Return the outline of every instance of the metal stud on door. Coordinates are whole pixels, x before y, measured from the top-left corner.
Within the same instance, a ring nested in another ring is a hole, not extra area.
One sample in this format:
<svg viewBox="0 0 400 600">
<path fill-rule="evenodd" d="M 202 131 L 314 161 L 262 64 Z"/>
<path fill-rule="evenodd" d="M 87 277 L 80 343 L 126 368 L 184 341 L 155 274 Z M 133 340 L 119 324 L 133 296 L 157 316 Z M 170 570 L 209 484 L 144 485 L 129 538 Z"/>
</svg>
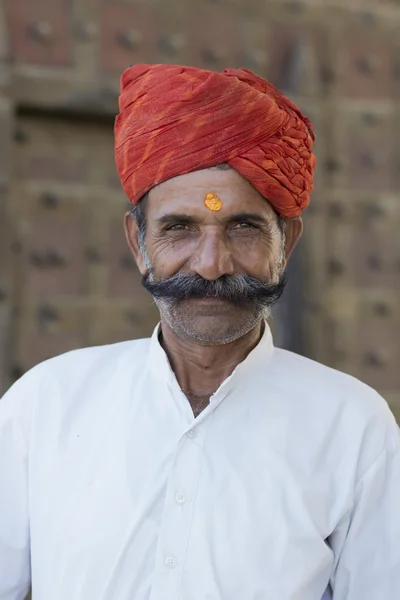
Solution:
<svg viewBox="0 0 400 600">
<path fill-rule="evenodd" d="M 6 0 L 6 8 L 10 25 L 10 37 L 11 49 L 14 60 L 21 63 L 64 67 L 72 63 L 72 40 L 71 36 L 72 16 L 70 5 L 63 0 L 35 0 L 35 2 L 27 2 L 23 0 Z"/>
</svg>

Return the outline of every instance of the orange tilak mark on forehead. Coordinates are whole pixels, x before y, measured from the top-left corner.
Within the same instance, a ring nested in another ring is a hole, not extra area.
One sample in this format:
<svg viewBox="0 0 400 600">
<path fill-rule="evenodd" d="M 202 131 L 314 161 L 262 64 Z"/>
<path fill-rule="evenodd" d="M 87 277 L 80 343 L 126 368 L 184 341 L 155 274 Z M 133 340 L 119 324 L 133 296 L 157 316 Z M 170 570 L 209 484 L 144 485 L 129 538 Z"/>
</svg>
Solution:
<svg viewBox="0 0 400 600">
<path fill-rule="evenodd" d="M 210 210 L 214 212 L 217 212 L 221 210 L 222 206 L 222 201 L 217 194 L 211 192 L 206 195 L 204 203 L 206 207 Z"/>
</svg>

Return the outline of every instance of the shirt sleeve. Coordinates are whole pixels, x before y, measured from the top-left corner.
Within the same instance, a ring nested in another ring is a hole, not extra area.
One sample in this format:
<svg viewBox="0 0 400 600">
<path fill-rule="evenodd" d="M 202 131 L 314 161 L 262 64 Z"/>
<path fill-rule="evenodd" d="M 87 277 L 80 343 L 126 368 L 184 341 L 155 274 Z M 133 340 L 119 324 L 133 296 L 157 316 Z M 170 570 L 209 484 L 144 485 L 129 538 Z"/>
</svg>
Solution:
<svg viewBox="0 0 400 600">
<path fill-rule="evenodd" d="M 25 413 L 29 413 L 29 402 L 21 402 L 25 393 L 25 381 L 18 381 L 0 401 L 0 600 L 24 600 L 30 585 L 30 547 L 28 497 L 28 445 L 27 432 L 25 427 L 27 415 L 21 415 L 21 405 L 27 404 Z"/>
<path fill-rule="evenodd" d="M 332 536 L 331 545 L 335 555 L 340 554 L 332 579 L 333 600 L 392 600 L 400 598 L 400 442 L 397 435 L 392 444 L 383 451 L 357 484 L 355 492 L 355 501 L 351 512 L 336 533 Z"/>
</svg>

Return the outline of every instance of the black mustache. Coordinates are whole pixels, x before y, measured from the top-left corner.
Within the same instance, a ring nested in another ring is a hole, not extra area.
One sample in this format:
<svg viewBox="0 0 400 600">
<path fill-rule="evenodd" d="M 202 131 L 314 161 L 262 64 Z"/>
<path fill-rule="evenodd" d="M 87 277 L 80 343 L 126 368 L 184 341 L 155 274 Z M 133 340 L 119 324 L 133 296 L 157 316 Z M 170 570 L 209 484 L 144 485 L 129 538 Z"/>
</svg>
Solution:
<svg viewBox="0 0 400 600">
<path fill-rule="evenodd" d="M 213 298 L 231 302 L 237 305 L 250 304 L 265 307 L 269 307 L 276 303 L 282 295 L 287 283 L 286 277 L 283 273 L 277 283 L 264 283 L 257 279 L 248 275 L 225 275 L 216 280 L 206 280 L 197 274 L 179 273 L 165 279 L 152 279 L 153 272 L 150 268 L 142 278 L 142 284 L 153 297 L 160 300 L 179 301 L 195 299 Z"/>
</svg>

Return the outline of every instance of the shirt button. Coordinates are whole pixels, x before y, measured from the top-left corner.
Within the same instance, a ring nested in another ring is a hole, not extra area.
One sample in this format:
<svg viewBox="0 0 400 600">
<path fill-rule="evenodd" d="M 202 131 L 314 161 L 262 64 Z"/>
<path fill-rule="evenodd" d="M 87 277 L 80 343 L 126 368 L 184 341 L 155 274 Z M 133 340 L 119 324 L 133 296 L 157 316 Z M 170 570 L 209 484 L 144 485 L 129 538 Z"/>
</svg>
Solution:
<svg viewBox="0 0 400 600">
<path fill-rule="evenodd" d="M 186 499 L 186 494 L 182 492 L 179 492 L 175 494 L 175 499 L 177 503 L 181 504 L 185 503 Z"/>
<path fill-rule="evenodd" d="M 175 568 L 176 564 L 176 560 L 174 557 L 170 556 L 169 556 L 165 558 L 164 562 L 167 567 L 173 569 L 171 568 Z"/>
<path fill-rule="evenodd" d="M 194 438 L 196 434 L 196 433 L 195 429 L 192 429 L 187 432 L 187 436 L 190 438 Z"/>
</svg>

